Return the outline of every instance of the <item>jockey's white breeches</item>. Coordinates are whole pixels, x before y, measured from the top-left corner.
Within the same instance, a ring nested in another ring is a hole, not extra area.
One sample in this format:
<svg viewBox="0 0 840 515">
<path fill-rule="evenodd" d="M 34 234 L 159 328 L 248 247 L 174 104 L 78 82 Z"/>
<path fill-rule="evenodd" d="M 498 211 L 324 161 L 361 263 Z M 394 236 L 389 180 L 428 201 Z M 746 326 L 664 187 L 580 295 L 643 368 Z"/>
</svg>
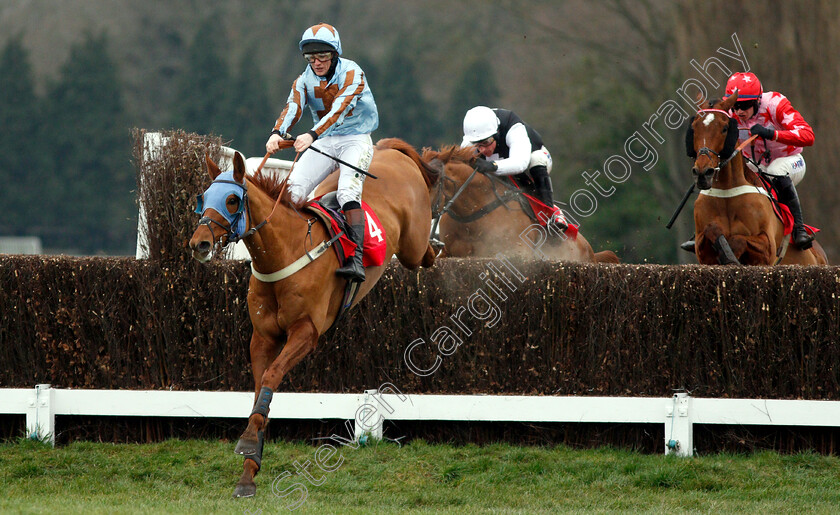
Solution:
<svg viewBox="0 0 840 515">
<path fill-rule="evenodd" d="M 364 181 L 366 176 L 349 166 L 339 163 L 331 158 L 313 150 L 306 150 L 299 159 L 288 179 L 288 186 L 292 201 L 297 204 L 307 199 L 312 191 L 338 166 L 340 170 L 337 194 L 337 200 L 341 206 L 351 201 L 361 202 Z M 318 150 L 368 172 L 373 155 L 373 144 L 369 134 L 359 135 L 328 136 L 317 139 L 313 144 Z"/>
<path fill-rule="evenodd" d="M 544 145 L 541 148 L 531 153 L 529 165 L 528 166 L 528 170 L 536 166 L 545 166 L 550 174 L 552 167 L 552 159 L 550 154 Z"/>
<path fill-rule="evenodd" d="M 803 179 L 806 172 L 806 164 L 802 154 L 797 154 L 791 156 L 781 157 L 774 160 L 768 165 L 760 164 L 759 168 L 763 174 L 777 177 L 789 175 L 794 185 L 798 184 Z M 747 161 L 747 165 L 751 170 L 756 171 L 755 165 Z"/>
</svg>

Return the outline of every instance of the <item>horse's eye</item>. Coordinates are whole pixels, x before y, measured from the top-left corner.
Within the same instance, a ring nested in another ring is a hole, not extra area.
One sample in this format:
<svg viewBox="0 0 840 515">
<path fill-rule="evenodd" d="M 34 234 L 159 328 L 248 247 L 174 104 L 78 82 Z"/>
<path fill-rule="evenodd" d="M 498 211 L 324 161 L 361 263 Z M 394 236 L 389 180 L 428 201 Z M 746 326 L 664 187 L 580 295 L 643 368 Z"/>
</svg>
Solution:
<svg viewBox="0 0 840 515">
<path fill-rule="evenodd" d="M 226 202 L 226 205 L 229 213 L 234 214 L 238 211 L 240 203 L 240 199 L 234 196 L 229 196 Z"/>
</svg>

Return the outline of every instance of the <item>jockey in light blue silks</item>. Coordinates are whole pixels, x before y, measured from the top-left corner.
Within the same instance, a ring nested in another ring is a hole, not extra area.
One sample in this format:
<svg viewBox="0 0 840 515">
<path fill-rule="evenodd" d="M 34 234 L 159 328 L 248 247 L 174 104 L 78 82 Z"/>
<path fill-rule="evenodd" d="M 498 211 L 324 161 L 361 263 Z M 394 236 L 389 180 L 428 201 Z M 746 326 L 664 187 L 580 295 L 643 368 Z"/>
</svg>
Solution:
<svg viewBox="0 0 840 515">
<path fill-rule="evenodd" d="M 295 139 L 294 147 L 297 152 L 304 152 L 317 138 L 319 150 L 367 172 L 373 155 L 373 145 L 370 135 L 379 125 L 378 111 L 364 72 L 355 62 L 341 57 L 342 49 L 338 31 L 330 25 L 322 23 L 306 29 L 298 45 L 309 65 L 293 84 L 285 107 L 279 117 L 266 144 L 266 150 L 271 153 L 276 152 L 285 133 L 300 120 L 304 107 L 308 106 L 314 121 L 313 128 Z M 337 199 L 343 210 L 349 226 L 348 235 L 357 246 L 356 253 L 337 273 L 351 280 L 364 281 L 365 276 L 362 261 L 363 238 L 366 227 L 365 213 L 361 207 L 361 200 L 365 175 L 344 164 L 340 164 Z M 316 186 L 324 180 L 335 167 L 336 161 L 320 153 L 310 151 L 302 154 L 288 180 L 288 187 L 292 202 L 301 205 Z"/>
</svg>

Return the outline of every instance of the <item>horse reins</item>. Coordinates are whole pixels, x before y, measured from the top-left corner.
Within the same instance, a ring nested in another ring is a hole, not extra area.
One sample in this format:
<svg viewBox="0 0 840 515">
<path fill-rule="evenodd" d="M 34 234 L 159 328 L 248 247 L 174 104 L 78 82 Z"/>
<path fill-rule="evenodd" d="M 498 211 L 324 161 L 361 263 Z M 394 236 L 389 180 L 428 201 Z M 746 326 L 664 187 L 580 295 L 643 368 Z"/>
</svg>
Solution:
<svg viewBox="0 0 840 515">
<path fill-rule="evenodd" d="M 492 175 L 485 175 L 494 186 L 492 190 L 496 200 L 486 205 L 467 216 L 461 216 L 449 211 L 454 202 L 466 188 L 476 174 L 477 170 L 474 171 L 453 196 L 440 211 L 432 214 L 435 221 L 431 233 L 433 235 L 443 214 L 447 214 L 454 220 L 459 223 L 470 223 L 479 219 L 515 198 L 520 192 L 503 181 Z M 495 184 L 500 184 L 509 190 L 501 196 L 496 191 Z M 442 186 L 440 187 L 438 197 L 445 196 Z M 445 168 L 443 180 L 454 181 L 445 175 Z M 441 202 L 438 198 L 435 203 L 436 206 Z M 509 194 L 513 192 L 512 196 Z"/>
<path fill-rule="evenodd" d="M 726 159 L 722 161 L 720 155 L 707 147 L 703 147 L 697 151 L 697 155 L 706 155 L 713 154 L 718 157 L 719 162 L 715 170 L 715 174 L 724 167 L 749 144 L 755 141 L 759 136 L 755 133 L 736 147 L 731 155 Z M 776 259 L 772 266 L 778 265 L 784 259 L 790 239 L 783 236 L 783 240 L 781 245 L 776 251 Z M 759 173 L 750 169 L 755 174 L 757 179 L 761 182 L 768 191 L 772 189 L 762 177 Z M 719 112 L 725 114 L 730 118 L 732 118 L 727 112 L 717 109 L 704 109 L 697 112 Z M 779 204 L 768 192 L 767 196 L 772 204 Z M 758 163 L 751 161 L 758 168 Z M 776 209 L 779 209 L 777 205 Z"/>
<path fill-rule="evenodd" d="M 458 197 L 462 196 L 461 195 L 470 183 L 475 175 L 478 171 L 478 169 L 473 169 L 473 172 L 455 193 L 443 207 L 439 212 L 433 216 L 438 219 L 446 213 Z M 446 179 L 453 180 L 446 177 L 446 168 L 444 165 L 444 178 Z M 442 195 L 446 198 L 446 194 L 443 193 L 443 185 L 440 189 Z"/>
<path fill-rule="evenodd" d="M 709 155 L 704 150 L 713 154 L 718 157 L 719 162 L 714 174 L 716 176 L 720 169 L 731 161 L 740 151 L 757 138 L 757 135 L 753 135 L 742 143 L 737 145 L 731 156 L 722 162 L 719 154 L 706 147 L 704 147 L 697 151 L 698 155 L 702 154 Z M 694 181 L 686 192 L 682 200 L 673 214 L 670 220 L 666 226 L 667 229 L 671 229 L 678 216 L 691 195 L 694 191 L 696 185 L 695 185 Z M 721 112 L 731 118 L 727 112 L 716 109 L 705 109 L 697 112 L 708 111 Z"/>
<path fill-rule="evenodd" d="M 228 238 L 225 246 L 230 243 L 235 243 L 254 234 L 261 228 L 269 222 L 281 200 L 287 186 L 287 180 L 292 171 L 300 153 L 298 153 L 295 158 L 288 174 L 281 183 L 281 189 L 270 213 L 264 220 L 241 235 L 237 235 L 232 231 L 237 222 L 236 220 L 226 227 L 219 222 L 209 217 L 202 217 L 199 221 L 198 225 L 206 225 L 211 232 L 211 235 L 215 238 L 214 232 L 211 223 L 214 223 L 224 230 Z M 230 183 L 238 186 L 243 189 L 243 199 L 244 209 L 250 221 L 250 209 L 247 194 L 247 186 L 236 182 L 223 180 L 214 182 Z M 254 175 L 259 174 L 272 153 L 267 152 L 256 170 Z M 295 209 L 296 213 L 300 216 L 299 212 Z"/>
<path fill-rule="evenodd" d="M 279 281 L 294 274 L 322 255 L 343 235 L 345 231 L 340 231 L 329 240 L 323 241 L 319 246 L 310 251 L 304 250 L 304 255 L 280 270 L 267 274 L 262 273 L 256 270 L 252 260 L 251 265 L 252 275 L 261 281 L 267 283 Z M 298 151 L 286 177 L 282 181 L 280 191 L 271 211 L 265 220 L 250 229 L 239 238 L 240 240 L 255 233 L 270 221 L 286 190 L 288 184 L 288 180 L 301 153 Z M 254 174 L 259 174 L 272 152 L 267 152 Z M 309 218 L 307 234 L 311 241 L 312 226 L 316 222 L 316 218 Z M 300 218 L 305 219 L 293 204 L 292 208 Z"/>
<path fill-rule="evenodd" d="M 697 150 L 697 155 L 704 155 L 708 156 L 711 154 L 718 158 L 718 166 L 714 168 L 715 174 L 722 168 L 728 164 L 746 145 L 754 141 L 759 135 L 752 135 L 752 136 L 737 146 L 729 157 L 724 160 L 721 155 L 707 147 L 702 147 Z M 727 112 L 720 109 L 702 109 L 697 111 L 698 113 L 709 112 L 714 112 L 721 113 L 727 116 L 727 118 L 732 119 L 732 116 Z"/>
</svg>

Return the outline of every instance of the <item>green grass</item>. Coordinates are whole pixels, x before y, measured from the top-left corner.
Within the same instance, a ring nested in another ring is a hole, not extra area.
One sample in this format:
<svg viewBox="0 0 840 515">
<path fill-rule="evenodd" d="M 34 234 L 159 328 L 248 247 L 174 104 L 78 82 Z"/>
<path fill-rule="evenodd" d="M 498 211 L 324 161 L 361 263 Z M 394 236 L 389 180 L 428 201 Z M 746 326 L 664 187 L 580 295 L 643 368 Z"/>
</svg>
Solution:
<svg viewBox="0 0 840 515">
<path fill-rule="evenodd" d="M 340 467 L 326 474 L 311 463 L 308 469 L 320 485 L 307 484 L 307 497 L 296 513 L 491 513 L 619 512 L 638 513 L 834 513 L 840 505 L 840 459 L 812 454 L 782 456 L 768 451 L 749 456 L 724 454 L 684 459 L 606 449 L 581 451 L 562 447 L 466 446 L 430 445 L 417 440 L 407 446 L 385 443 L 354 449 L 337 445 L 339 454 L 322 461 Z M 76 443 L 53 449 L 41 443 L 24 440 L 0 445 L 0 513 L 259 513 L 285 513 L 298 491 L 283 499 L 272 492 L 272 480 L 286 471 L 295 474 L 295 463 L 314 462 L 317 448 L 306 444 L 267 443 L 263 468 L 257 479 L 257 498 L 235 500 L 230 495 L 241 470 L 242 459 L 232 453 L 233 444 L 214 441 L 168 441 L 157 444 L 135 445 Z M 279 493 L 302 479 L 299 475 L 277 482 Z"/>
</svg>

